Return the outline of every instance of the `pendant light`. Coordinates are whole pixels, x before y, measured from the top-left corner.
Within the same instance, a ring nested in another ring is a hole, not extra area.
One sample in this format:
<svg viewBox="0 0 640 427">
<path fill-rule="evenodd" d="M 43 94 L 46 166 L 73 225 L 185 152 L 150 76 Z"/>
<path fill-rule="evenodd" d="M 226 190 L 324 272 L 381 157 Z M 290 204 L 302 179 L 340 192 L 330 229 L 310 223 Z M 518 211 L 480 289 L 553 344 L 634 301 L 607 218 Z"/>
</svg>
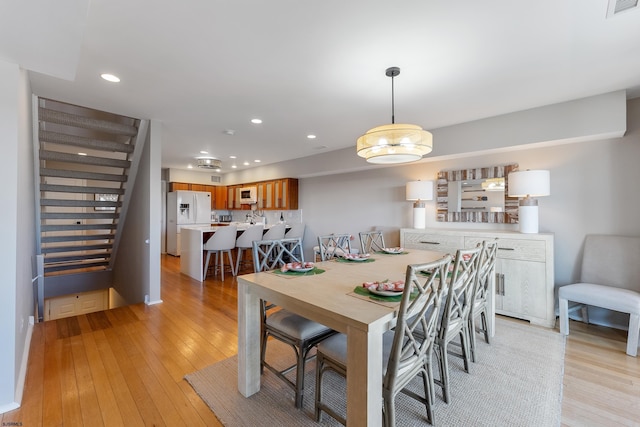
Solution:
<svg viewBox="0 0 640 427">
<path fill-rule="evenodd" d="M 432 151 L 433 138 L 431 133 L 423 130 L 420 126 L 408 124 L 396 124 L 394 108 L 394 78 L 399 75 L 400 71 L 399 67 L 390 67 L 385 71 L 386 76 L 391 77 L 392 83 L 392 123 L 387 125 L 379 126 L 369 130 L 357 140 L 357 156 L 364 157 L 369 163 L 380 164 L 390 164 L 405 163 L 417 161 Z"/>
</svg>

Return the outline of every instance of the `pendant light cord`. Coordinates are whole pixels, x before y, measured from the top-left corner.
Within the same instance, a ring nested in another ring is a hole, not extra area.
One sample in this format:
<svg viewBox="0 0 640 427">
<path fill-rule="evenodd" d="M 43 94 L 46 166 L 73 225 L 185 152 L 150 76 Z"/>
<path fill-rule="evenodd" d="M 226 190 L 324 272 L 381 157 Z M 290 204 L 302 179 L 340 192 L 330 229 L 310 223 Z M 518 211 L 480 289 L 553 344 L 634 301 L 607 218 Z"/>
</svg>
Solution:
<svg viewBox="0 0 640 427">
<path fill-rule="evenodd" d="M 396 77 L 392 75 L 391 77 L 392 81 L 392 121 L 391 121 L 393 125 L 395 122 L 395 116 L 394 97 L 394 77 Z"/>
</svg>

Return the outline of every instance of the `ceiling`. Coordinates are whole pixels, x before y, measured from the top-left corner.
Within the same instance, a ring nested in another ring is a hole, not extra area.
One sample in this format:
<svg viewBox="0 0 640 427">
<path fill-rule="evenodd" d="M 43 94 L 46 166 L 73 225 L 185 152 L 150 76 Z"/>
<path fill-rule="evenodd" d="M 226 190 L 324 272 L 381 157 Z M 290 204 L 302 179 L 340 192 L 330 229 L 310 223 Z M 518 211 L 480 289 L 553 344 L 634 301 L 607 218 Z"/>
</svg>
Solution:
<svg viewBox="0 0 640 427">
<path fill-rule="evenodd" d="M 385 68 L 398 65 L 402 72 L 395 79 L 395 122 L 416 124 L 430 129 L 627 88 L 627 98 L 640 97 L 640 7 L 607 18 L 608 0 L 537 0 L 529 3 L 500 0 L 446 2 L 431 0 L 380 1 L 376 0 L 246 0 L 242 1 L 196 0 L 65 0 L 3 0 L 0 5 L 0 59 L 28 68 L 33 92 L 39 96 L 142 119 L 162 121 L 162 167 L 185 169 L 204 151 L 223 161 L 222 173 L 253 167 L 350 147 L 366 129 L 391 122 L 391 79 L 385 76 Z M 120 76 L 121 83 L 108 83 L 99 77 L 104 72 Z M 252 117 L 264 120 L 260 125 L 251 124 Z"/>
</svg>

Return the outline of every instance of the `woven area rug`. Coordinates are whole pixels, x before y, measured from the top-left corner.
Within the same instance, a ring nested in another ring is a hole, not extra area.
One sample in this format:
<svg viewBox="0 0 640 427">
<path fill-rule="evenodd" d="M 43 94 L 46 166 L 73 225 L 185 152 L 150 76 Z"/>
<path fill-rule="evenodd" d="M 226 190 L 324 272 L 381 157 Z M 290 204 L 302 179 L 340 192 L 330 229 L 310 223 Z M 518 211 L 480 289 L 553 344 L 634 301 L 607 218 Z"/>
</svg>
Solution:
<svg viewBox="0 0 640 427">
<path fill-rule="evenodd" d="M 471 364 L 471 374 L 463 372 L 461 359 L 450 356 L 451 403 L 444 404 L 440 390 L 436 385 L 435 422 L 437 426 L 560 426 L 563 366 L 565 339 L 558 332 L 498 317 L 496 321 L 496 334 L 490 345 L 478 338 L 478 362 Z M 306 393 L 303 410 L 296 410 L 293 405 L 294 391 L 266 369 L 263 375 L 261 391 L 246 399 L 237 390 L 237 355 L 186 376 L 185 378 L 226 427 L 267 425 L 280 426 L 295 426 L 341 425 L 324 413 L 320 424 L 313 421 L 313 395 L 315 388 L 315 360 L 309 361 L 305 379 Z M 427 425 L 424 406 L 400 393 L 396 400 L 398 426 Z M 324 399 L 344 414 L 346 389 L 344 380 L 337 375 L 326 373 L 323 382 Z M 268 347 L 268 360 L 284 367 L 293 362 L 293 350 L 272 339 Z M 420 389 L 422 380 L 417 379 L 410 385 Z M 438 375 L 434 355 L 434 375 Z"/>
</svg>

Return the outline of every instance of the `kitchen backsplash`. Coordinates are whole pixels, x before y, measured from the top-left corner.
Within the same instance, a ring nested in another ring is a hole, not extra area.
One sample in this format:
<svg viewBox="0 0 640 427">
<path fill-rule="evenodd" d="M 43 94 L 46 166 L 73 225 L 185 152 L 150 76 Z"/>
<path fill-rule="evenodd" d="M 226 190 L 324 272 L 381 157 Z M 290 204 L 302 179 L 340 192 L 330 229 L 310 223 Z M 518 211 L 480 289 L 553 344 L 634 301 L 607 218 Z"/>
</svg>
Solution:
<svg viewBox="0 0 640 427">
<path fill-rule="evenodd" d="M 263 215 L 266 219 L 266 225 L 279 223 L 281 214 L 285 222 L 291 224 L 303 222 L 302 217 L 302 210 L 284 210 L 280 211 L 270 210 L 259 211 L 237 210 L 219 210 L 215 211 L 212 211 L 212 217 L 213 219 L 214 213 L 219 216 L 224 215 L 231 215 L 233 222 L 247 222 L 247 214 L 254 214 L 254 222 L 259 222 L 259 220 Z"/>
</svg>

